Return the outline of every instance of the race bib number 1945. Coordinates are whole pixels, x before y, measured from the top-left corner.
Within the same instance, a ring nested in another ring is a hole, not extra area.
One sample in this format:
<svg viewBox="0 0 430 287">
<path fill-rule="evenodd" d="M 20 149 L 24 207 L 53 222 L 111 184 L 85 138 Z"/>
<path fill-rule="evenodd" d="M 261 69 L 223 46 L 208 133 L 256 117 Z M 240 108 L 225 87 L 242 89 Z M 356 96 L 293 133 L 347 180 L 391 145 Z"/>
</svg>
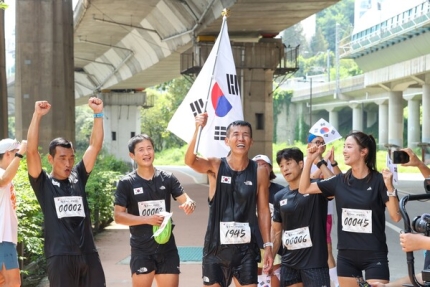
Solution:
<svg viewBox="0 0 430 287">
<path fill-rule="evenodd" d="M 80 196 L 65 196 L 61 197 L 55 197 L 54 199 L 57 216 L 60 219 L 64 217 L 85 217 L 85 215 L 82 197 Z"/>
<path fill-rule="evenodd" d="M 242 244 L 249 243 L 251 239 L 251 235 L 249 223 L 245 222 L 246 223 L 234 222 L 220 222 L 220 238 L 221 244 Z"/>
</svg>

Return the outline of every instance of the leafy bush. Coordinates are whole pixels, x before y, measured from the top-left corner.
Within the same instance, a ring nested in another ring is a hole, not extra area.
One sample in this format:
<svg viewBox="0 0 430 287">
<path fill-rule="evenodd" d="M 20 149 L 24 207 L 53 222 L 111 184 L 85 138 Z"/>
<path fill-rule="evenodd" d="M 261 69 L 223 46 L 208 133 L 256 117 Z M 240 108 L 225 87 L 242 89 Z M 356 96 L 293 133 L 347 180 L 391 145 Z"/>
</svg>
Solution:
<svg viewBox="0 0 430 287">
<path fill-rule="evenodd" d="M 38 202 L 29 182 L 26 161 L 22 160 L 18 171 L 13 181 L 15 186 L 16 194 L 17 207 L 16 211 L 19 224 L 18 225 L 18 250 L 20 263 L 23 275 L 23 286 L 31 286 L 28 282 L 41 277 L 42 270 L 46 270 L 45 266 L 46 262 L 43 253 L 43 231 L 42 233 L 43 216 Z M 27 267 L 32 265 L 38 267 L 30 271 Z"/>
<path fill-rule="evenodd" d="M 188 147 L 188 145 L 184 145 L 184 146 L 175 148 L 165 149 L 161 151 L 156 153 L 154 161 L 154 165 L 156 166 L 163 165 L 185 165 L 184 161 L 185 155 L 185 153 Z"/>
<path fill-rule="evenodd" d="M 100 155 L 86 185 L 86 190 L 88 197 L 88 202 L 91 213 L 91 220 L 94 227 L 94 232 L 98 232 L 108 225 L 113 220 L 114 193 L 116 186 L 116 182 L 119 180 L 120 176 L 127 172 L 128 168 L 127 164 L 119 160 L 115 159 L 115 157 L 111 155 Z"/>
</svg>

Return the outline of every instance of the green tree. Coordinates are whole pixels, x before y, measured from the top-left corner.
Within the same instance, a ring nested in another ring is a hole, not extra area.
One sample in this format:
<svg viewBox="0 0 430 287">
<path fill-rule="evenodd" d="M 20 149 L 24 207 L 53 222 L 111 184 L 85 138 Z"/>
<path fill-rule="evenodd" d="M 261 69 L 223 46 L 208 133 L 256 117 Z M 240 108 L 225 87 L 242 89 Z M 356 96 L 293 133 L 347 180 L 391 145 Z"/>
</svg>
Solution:
<svg viewBox="0 0 430 287">
<path fill-rule="evenodd" d="M 314 55 L 322 52 L 326 53 L 328 46 L 328 44 L 326 40 L 323 35 L 321 27 L 318 26 L 316 29 L 315 35 L 311 38 L 310 46 L 311 50 Z"/>
<path fill-rule="evenodd" d="M 300 45 L 300 53 L 304 54 L 305 52 L 309 52 L 309 47 L 305 37 L 301 23 L 298 23 L 283 31 L 282 31 L 281 35 L 283 44 L 287 47 L 295 47 L 299 45 Z"/>
<path fill-rule="evenodd" d="M 184 77 L 179 77 L 181 78 L 178 78 L 168 82 L 167 90 L 169 94 L 169 99 L 171 99 L 173 103 L 173 107 L 177 108 L 180 104 L 187 94 L 192 85 L 192 82 L 191 82 Z"/>
<path fill-rule="evenodd" d="M 84 151 L 87 149 L 90 137 L 92 130 L 94 120 L 93 117 L 93 111 L 86 105 L 84 105 L 75 107 L 75 141 L 74 146 L 77 151 Z"/>
<path fill-rule="evenodd" d="M 336 43 L 336 23 L 338 23 L 340 31 L 339 35 L 341 39 L 349 33 L 354 23 L 354 0 L 343 0 L 328 8 L 323 10 L 317 14 L 317 27 L 321 27 L 324 37 L 329 45 L 329 49 L 335 51 Z"/>
<path fill-rule="evenodd" d="M 8 119 L 8 137 L 11 138 L 15 138 L 15 117 L 13 116 L 9 116 Z"/>
<path fill-rule="evenodd" d="M 147 93 L 154 95 L 155 100 L 154 107 L 149 109 L 143 109 L 141 112 L 142 122 L 141 120 L 142 132 L 148 134 L 154 141 L 156 151 L 161 151 L 162 149 L 174 147 L 181 147 L 186 143 L 167 130 L 167 126 L 174 113 L 179 106 L 191 87 L 191 83 L 182 77 L 182 78 L 175 79 L 164 84 L 156 87 L 156 89 L 147 89 Z"/>
<path fill-rule="evenodd" d="M 289 90 L 281 89 L 276 89 L 273 94 L 273 125 L 274 129 L 273 138 L 273 142 L 277 142 L 277 132 L 278 116 L 281 112 L 284 106 L 286 106 L 287 114 L 289 113 L 289 109 L 291 102 L 292 97 L 293 95 L 293 91 Z"/>
</svg>

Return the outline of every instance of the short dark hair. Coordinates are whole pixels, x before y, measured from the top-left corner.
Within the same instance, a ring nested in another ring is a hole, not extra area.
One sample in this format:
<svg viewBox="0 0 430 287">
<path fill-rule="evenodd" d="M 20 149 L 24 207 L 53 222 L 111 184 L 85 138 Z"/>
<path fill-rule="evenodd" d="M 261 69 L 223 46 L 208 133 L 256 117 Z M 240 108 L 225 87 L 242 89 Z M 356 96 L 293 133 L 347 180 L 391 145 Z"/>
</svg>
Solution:
<svg viewBox="0 0 430 287">
<path fill-rule="evenodd" d="M 134 154 L 135 146 L 139 143 L 145 140 L 149 140 L 152 146 L 153 147 L 154 147 L 154 143 L 151 137 L 146 134 L 138 134 L 140 135 L 136 135 L 129 140 L 128 142 L 128 146 L 129 152 Z"/>
<path fill-rule="evenodd" d="M 242 120 L 236 120 L 238 121 L 234 121 L 227 126 L 226 135 L 228 138 L 229 136 L 231 127 L 236 126 L 244 126 L 249 127 L 250 131 L 250 135 L 252 139 L 252 128 L 250 123 L 246 121 Z"/>
<path fill-rule="evenodd" d="M 289 160 L 294 160 L 298 163 L 304 159 L 303 157 L 303 153 L 300 149 L 295 147 L 290 147 L 292 148 L 286 148 L 281 150 L 277 152 L 276 160 L 278 164 L 279 165 L 282 159 Z"/>
<path fill-rule="evenodd" d="M 52 140 L 49 145 L 49 154 L 53 157 L 55 156 L 56 152 L 56 147 L 59 146 L 64 148 L 68 148 L 74 150 L 72 142 L 69 141 L 61 137 L 59 137 Z"/>
</svg>

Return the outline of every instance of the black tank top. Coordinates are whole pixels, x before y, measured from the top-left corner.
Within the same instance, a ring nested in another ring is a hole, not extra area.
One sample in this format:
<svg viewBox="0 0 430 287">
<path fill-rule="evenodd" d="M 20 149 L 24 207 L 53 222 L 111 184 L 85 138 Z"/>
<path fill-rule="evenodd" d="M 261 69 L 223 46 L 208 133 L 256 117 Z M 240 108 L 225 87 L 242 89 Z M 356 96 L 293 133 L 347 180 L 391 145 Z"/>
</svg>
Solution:
<svg viewBox="0 0 430 287">
<path fill-rule="evenodd" d="M 245 170 L 241 171 L 235 171 L 230 168 L 225 158 L 221 158 L 221 161 L 217 176 L 216 189 L 214 196 L 209 203 L 209 215 L 207 231 L 205 237 L 204 254 L 215 252 L 220 245 L 220 222 L 228 222 L 232 221 L 239 222 L 248 222 L 251 230 L 251 244 L 253 248 L 258 248 L 256 241 L 256 233 L 258 228 L 258 222 L 256 214 L 257 192 L 257 163 L 250 159 Z"/>
</svg>

